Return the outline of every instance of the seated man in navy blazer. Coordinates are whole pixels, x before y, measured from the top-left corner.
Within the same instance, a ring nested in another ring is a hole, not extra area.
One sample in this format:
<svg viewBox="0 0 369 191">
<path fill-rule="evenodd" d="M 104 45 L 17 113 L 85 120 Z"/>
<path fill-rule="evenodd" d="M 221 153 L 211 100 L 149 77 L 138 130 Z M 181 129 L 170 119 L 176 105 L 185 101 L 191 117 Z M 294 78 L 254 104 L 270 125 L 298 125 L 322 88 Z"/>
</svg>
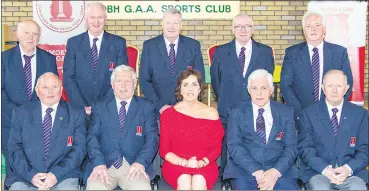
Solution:
<svg viewBox="0 0 369 191">
<path fill-rule="evenodd" d="M 361 107 L 353 104 L 344 99 L 344 96 L 349 89 L 346 74 L 339 70 L 330 70 L 324 75 L 322 89 L 325 95 L 324 99 L 304 109 L 298 121 L 299 126 L 298 141 L 298 149 L 302 162 L 299 169 L 300 178 L 314 190 L 330 190 L 334 189 L 345 190 L 366 190 L 366 183 L 368 183 L 368 171 L 365 169 L 368 164 L 368 111 Z"/>
<path fill-rule="evenodd" d="M 326 72 L 332 69 L 342 70 L 347 77 L 348 84 L 350 88 L 346 93 L 346 101 L 350 97 L 353 83 L 353 79 L 347 51 L 344 47 L 324 41 L 326 30 L 324 16 L 317 12 L 306 12 L 301 20 L 306 41 L 296 45 L 287 48 L 282 67 L 280 87 L 283 98 L 286 103 L 294 108 L 296 119 L 300 114 L 302 109 L 320 100 L 324 100 L 324 95 L 321 91 L 322 78 Z"/>
<path fill-rule="evenodd" d="M 134 93 L 137 83 L 135 70 L 128 66 L 122 65 L 115 68 L 111 77 L 111 85 L 115 95 L 98 102 L 93 108 L 92 113 L 92 125 L 88 132 L 88 152 L 93 169 L 87 181 L 87 190 L 113 190 L 118 186 L 123 190 L 151 190 L 150 179 L 154 178 L 155 174 L 152 164 L 152 161 L 158 148 L 158 129 L 152 102 L 140 97 L 134 96 Z"/>
<path fill-rule="evenodd" d="M 40 101 L 29 103 L 15 109 L 12 116 L 12 128 L 10 132 L 8 147 L 9 151 L 9 161 L 13 172 L 11 176 L 7 178 L 5 184 L 10 186 L 10 190 L 33 190 L 37 189 L 44 190 L 75 190 L 79 189 L 78 181 L 81 174 L 80 166 L 86 154 L 86 137 L 85 114 L 83 108 L 78 108 L 73 106 L 69 103 L 60 100 L 62 93 L 62 84 L 58 76 L 50 72 L 47 72 L 39 77 L 35 90 Z"/>
<path fill-rule="evenodd" d="M 159 120 L 159 113 L 162 113 L 166 109 L 177 102 L 175 95 L 175 90 L 177 78 L 183 70 L 190 69 L 195 69 L 201 72 L 202 76 L 205 76 L 203 60 L 201 50 L 201 46 L 198 41 L 191 38 L 180 35 L 180 31 L 182 27 L 182 13 L 175 8 L 169 8 L 164 14 L 162 22 L 163 34 L 144 42 L 139 72 L 139 82 L 145 97 L 146 98 L 154 103 L 156 114 L 156 119 Z"/>
<path fill-rule="evenodd" d="M 35 85 L 39 77 L 46 72 L 52 72 L 57 75 L 56 57 L 51 54 L 37 47 L 40 35 L 40 27 L 34 20 L 26 20 L 18 24 L 16 35 L 19 41 L 19 45 L 3 52 L 1 56 L 1 133 L 2 139 L 1 146 L 1 152 L 3 153 L 6 160 L 7 168 L 6 172 L 8 177 L 11 172 L 8 162 L 8 153 L 7 146 L 9 134 L 11 127 L 11 118 L 13 110 L 18 107 L 29 102 L 39 100 L 34 90 Z"/>
<path fill-rule="evenodd" d="M 233 178 L 233 188 L 237 190 L 269 190 L 273 189 L 280 190 L 297 190 L 297 170 L 294 164 L 297 154 L 297 145 L 296 130 L 293 115 L 293 109 L 278 102 L 270 101 L 270 95 L 274 92 L 272 75 L 265 70 L 259 69 L 250 74 L 247 87 L 251 97 L 251 101 L 247 101 L 241 102 L 231 107 L 227 131 L 228 134 L 227 143 L 229 154 L 228 162 L 224 172 L 224 178 Z"/>
<path fill-rule="evenodd" d="M 116 66 L 128 63 L 128 58 L 126 54 L 126 40 L 120 36 L 114 35 L 104 31 L 107 16 L 105 6 L 99 2 L 92 2 L 87 5 L 86 10 L 85 20 L 88 26 L 88 31 L 73 37 L 68 40 L 66 50 L 66 54 L 64 60 L 64 66 L 63 70 L 64 80 L 64 86 L 70 102 L 78 106 L 85 107 L 86 114 L 91 115 L 91 106 L 97 101 L 112 94 L 109 77 Z"/>
</svg>

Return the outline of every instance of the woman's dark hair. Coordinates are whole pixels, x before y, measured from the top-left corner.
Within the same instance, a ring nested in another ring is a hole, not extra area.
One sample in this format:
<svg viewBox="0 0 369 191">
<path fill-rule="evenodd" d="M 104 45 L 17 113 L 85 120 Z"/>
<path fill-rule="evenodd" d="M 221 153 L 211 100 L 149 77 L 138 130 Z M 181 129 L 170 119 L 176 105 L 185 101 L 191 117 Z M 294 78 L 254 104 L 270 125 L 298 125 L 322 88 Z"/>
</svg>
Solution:
<svg viewBox="0 0 369 191">
<path fill-rule="evenodd" d="M 181 87 L 183 80 L 187 79 L 189 76 L 194 75 L 197 79 L 200 86 L 200 92 L 198 96 L 198 100 L 201 101 L 203 96 L 203 92 L 205 88 L 205 85 L 203 81 L 202 80 L 202 76 L 200 72 L 196 70 L 190 69 L 186 69 L 188 70 L 184 70 L 177 79 L 177 84 L 175 90 L 175 94 L 177 101 L 181 101 L 183 100 L 183 96 L 181 94 Z"/>
</svg>

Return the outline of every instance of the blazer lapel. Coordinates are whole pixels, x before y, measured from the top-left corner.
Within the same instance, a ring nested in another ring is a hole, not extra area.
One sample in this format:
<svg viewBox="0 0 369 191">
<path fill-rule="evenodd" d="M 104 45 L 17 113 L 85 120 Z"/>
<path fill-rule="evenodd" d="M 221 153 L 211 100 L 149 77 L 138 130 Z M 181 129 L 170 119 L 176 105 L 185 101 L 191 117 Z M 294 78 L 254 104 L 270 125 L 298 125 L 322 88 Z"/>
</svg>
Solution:
<svg viewBox="0 0 369 191">
<path fill-rule="evenodd" d="M 120 128 L 119 124 L 118 115 L 117 104 L 115 98 L 115 96 L 111 96 L 110 100 L 107 103 L 107 108 L 109 113 L 108 113 L 110 121 L 109 122 L 109 129 L 112 131 L 116 131 L 112 133 L 114 134 L 118 134 L 119 132 L 119 128 Z"/>
<path fill-rule="evenodd" d="M 36 151 L 40 151 L 38 153 L 42 154 L 43 155 L 38 158 L 42 159 L 44 158 L 45 152 L 43 139 L 42 114 L 41 105 L 40 101 L 37 101 L 36 107 L 33 110 L 32 115 L 32 119 L 29 126 L 31 128 L 30 131 L 35 132 L 29 135 L 33 137 L 28 138 L 35 141 L 32 141 L 34 147 L 36 147 Z"/>
<path fill-rule="evenodd" d="M 330 68 L 329 66 L 332 66 L 329 64 L 331 64 L 330 62 L 332 55 L 331 49 L 330 49 L 328 44 L 325 42 L 324 41 L 323 48 L 323 54 L 324 58 L 323 59 L 323 74 L 319 74 L 321 75 L 325 74 Z"/>
<path fill-rule="evenodd" d="M 135 119 L 137 115 L 136 115 L 139 108 L 139 106 L 135 97 L 134 95 L 131 100 L 131 102 L 128 109 L 125 125 L 124 124 L 125 129 L 123 133 L 123 135 L 126 135 L 128 131 L 129 128 L 135 128 L 130 126 L 132 126 L 132 123 Z"/>
<path fill-rule="evenodd" d="M 77 47 L 77 49 L 81 48 L 82 49 L 81 52 L 83 56 L 84 59 L 83 62 L 76 64 L 84 64 L 87 66 L 83 68 L 86 70 L 89 70 L 89 72 L 87 72 L 93 76 L 95 76 L 93 68 L 92 58 L 91 49 L 90 43 L 89 36 L 88 32 L 85 32 L 84 36 L 81 43 L 81 47 Z"/>
<path fill-rule="evenodd" d="M 96 78 L 99 79 L 103 79 L 105 72 L 105 70 L 108 70 L 108 67 L 106 67 L 106 52 L 108 48 L 110 40 L 109 36 L 105 30 L 103 35 L 99 52 L 98 61 L 98 65 L 96 69 Z"/>
<path fill-rule="evenodd" d="M 236 44 L 235 39 L 229 44 L 228 54 L 227 52 L 228 57 L 227 59 L 229 62 L 229 68 L 235 68 L 237 72 L 233 75 L 237 75 L 242 78 L 243 78 L 240 65 L 239 66 L 237 52 L 235 42 Z"/>
<path fill-rule="evenodd" d="M 15 54 L 12 55 L 12 63 L 9 67 L 9 73 L 12 74 L 12 78 L 14 81 L 14 83 L 19 84 L 17 87 L 21 87 L 19 90 L 21 94 L 24 98 L 24 100 L 28 100 L 27 94 L 26 91 L 26 84 L 24 74 L 24 72 L 22 60 L 22 56 L 21 54 L 19 45 L 16 45 L 18 46 L 14 49 L 15 53 Z M 16 79 L 18 80 L 14 80 L 13 77 L 16 77 L 14 76 L 18 76 L 20 77 Z"/>
<path fill-rule="evenodd" d="M 53 157 L 57 157 L 60 155 L 57 155 L 61 152 L 60 149 L 65 148 L 63 147 L 67 144 L 67 140 L 65 140 L 65 145 L 58 145 L 59 143 L 58 139 L 63 131 L 62 124 L 63 122 L 68 120 L 66 114 L 67 114 L 67 110 L 64 102 L 60 101 L 58 106 L 57 109 L 54 120 L 52 130 L 50 141 L 49 158 L 50 159 L 49 162 L 53 161 L 52 159 Z"/>
<path fill-rule="evenodd" d="M 183 68 L 182 65 L 187 63 L 182 59 L 184 55 L 186 50 L 186 46 L 185 41 L 184 41 L 182 36 L 180 34 L 179 38 L 178 43 L 177 47 L 178 46 L 177 50 L 176 59 L 175 68 L 174 66 L 175 70 L 175 74 L 182 72 L 181 68 Z"/>
<path fill-rule="evenodd" d="M 330 120 L 330 116 L 329 115 L 327 106 L 325 102 L 325 99 L 324 99 L 319 102 L 319 107 L 320 111 L 321 112 L 317 113 L 319 119 L 322 124 L 322 135 L 326 135 L 324 137 L 327 141 L 324 142 L 327 143 L 329 147 L 328 148 L 333 151 L 335 147 L 334 148 L 335 142 L 335 137 L 334 137 L 332 124 Z"/>
<path fill-rule="evenodd" d="M 350 130 L 351 126 L 350 124 L 350 120 L 354 119 L 354 116 L 349 112 L 348 111 L 350 110 L 349 106 L 345 100 L 343 104 L 343 105 L 339 122 L 338 135 L 336 147 L 336 151 L 339 152 L 344 150 L 338 148 L 347 148 L 347 144 L 349 143 L 350 135 Z M 355 128 L 357 127 L 353 127 L 351 128 Z"/>
<path fill-rule="evenodd" d="M 244 80 L 248 80 L 245 77 L 250 75 L 252 71 L 254 71 L 253 67 L 254 68 L 255 67 L 257 58 L 259 57 L 259 52 L 260 54 L 259 48 L 256 43 L 255 43 L 253 39 L 252 42 L 252 51 L 249 65 L 248 66 L 244 79 Z"/>
<path fill-rule="evenodd" d="M 273 121 L 273 122 L 272 126 L 271 131 L 268 138 L 268 143 L 266 144 L 269 144 L 272 140 L 273 142 L 274 138 L 279 131 L 280 129 L 280 120 L 279 111 L 278 113 L 276 106 L 275 108 L 275 104 L 271 101 L 270 100 L 270 105 Z"/>
<path fill-rule="evenodd" d="M 164 62 L 164 66 L 167 70 L 168 72 L 166 73 L 171 74 L 171 70 L 170 68 L 169 57 L 167 51 L 167 49 L 165 43 L 164 37 L 162 34 L 158 40 L 157 45 L 158 51 L 161 55 L 161 57 Z M 169 76 L 172 76 L 174 78 L 172 75 Z"/>
<path fill-rule="evenodd" d="M 313 93 L 313 86 L 312 71 L 311 66 L 310 55 L 307 43 L 305 42 L 302 46 L 299 53 L 300 57 L 300 62 L 297 62 L 297 64 L 301 65 L 297 68 L 301 69 L 300 73 L 298 74 L 303 75 L 299 78 L 303 79 L 306 84 L 307 87 L 304 87 L 308 90 L 312 90 L 311 93 Z M 313 97 L 313 94 L 310 95 Z"/>
<path fill-rule="evenodd" d="M 256 134 L 254 125 L 253 108 L 251 102 L 247 102 L 247 107 L 245 107 L 246 112 L 245 110 L 244 115 L 244 119 L 246 126 L 246 131 L 249 131 L 254 138 L 255 139 L 257 139 L 261 144 L 261 140 L 260 137 Z"/>
</svg>

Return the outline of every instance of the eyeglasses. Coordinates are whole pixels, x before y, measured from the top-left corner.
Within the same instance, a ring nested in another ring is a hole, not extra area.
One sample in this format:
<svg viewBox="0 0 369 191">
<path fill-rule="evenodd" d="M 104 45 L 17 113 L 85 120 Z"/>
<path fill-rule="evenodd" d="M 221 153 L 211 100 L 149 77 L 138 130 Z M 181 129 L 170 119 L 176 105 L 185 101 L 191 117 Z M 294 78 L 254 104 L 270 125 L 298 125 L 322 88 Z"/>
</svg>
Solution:
<svg viewBox="0 0 369 191">
<path fill-rule="evenodd" d="M 250 30 L 253 26 L 252 25 L 248 25 L 242 26 L 239 25 L 234 27 L 236 31 L 241 31 L 242 29 L 245 30 Z"/>
</svg>

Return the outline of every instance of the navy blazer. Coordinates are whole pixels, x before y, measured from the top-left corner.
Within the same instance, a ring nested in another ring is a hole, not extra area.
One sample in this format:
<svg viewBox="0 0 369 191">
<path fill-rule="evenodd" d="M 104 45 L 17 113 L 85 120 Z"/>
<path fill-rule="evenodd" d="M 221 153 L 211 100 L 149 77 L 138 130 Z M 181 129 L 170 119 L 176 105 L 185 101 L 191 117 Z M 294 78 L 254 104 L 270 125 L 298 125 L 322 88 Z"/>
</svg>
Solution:
<svg viewBox="0 0 369 191">
<path fill-rule="evenodd" d="M 273 101 L 269 101 L 273 119 L 273 125 L 268 139 L 268 143 L 264 145 L 261 140 L 259 135 L 254 131 L 253 111 L 251 101 L 245 101 L 233 106 L 230 110 L 230 116 L 228 121 L 227 136 L 227 143 L 229 155 L 227 165 L 224 171 L 224 178 L 237 178 L 241 176 L 244 177 L 253 178 L 252 173 L 258 170 L 267 170 L 271 168 L 277 169 L 283 177 L 296 178 L 298 176 L 296 167 L 293 165 L 297 156 L 297 141 L 295 123 L 293 117 L 293 109 L 283 104 Z M 280 134 L 284 135 L 279 139 Z"/>
<path fill-rule="evenodd" d="M 313 176 L 322 172 L 328 165 L 332 165 L 334 167 L 348 164 L 353 171 L 353 175 L 359 177 L 368 183 L 368 171 L 365 169 L 368 164 L 368 111 L 361 107 L 344 100 L 338 131 L 338 137 L 336 138 L 333 133 L 333 129 L 325 99 L 324 99 L 304 109 L 298 121 L 299 128 L 298 135 L 298 149 L 300 157 L 302 161 L 299 170 L 299 176 L 305 183 Z M 352 138 L 356 138 L 356 142 L 352 146 L 350 143 Z"/>
<path fill-rule="evenodd" d="M 7 158 L 7 145 L 9 134 L 11 127 L 11 119 L 12 113 L 14 109 L 29 102 L 26 91 L 26 85 L 22 61 L 22 57 L 19 45 L 3 52 L 1 56 L 1 75 L 2 79 L 1 84 L 1 114 L 2 136 L 2 150 Z M 58 75 L 57 71 L 56 58 L 51 54 L 41 49 L 36 47 L 36 74 L 35 85 L 36 85 L 38 77 L 47 72 L 51 72 Z M 30 101 L 34 101 L 38 100 L 37 94 L 34 90 Z"/>
<path fill-rule="evenodd" d="M 91 50 L 88 32 L 85 32 L 79 35 L 70 38 L 67 42 L 66 54 L 64 60 L 63 74 L 64 86 L 68 97 L 72 103 L 78 106 L 85 107 L 93 105 L 97 101 L 112 94 L 110 79 L 113 69 L 118 66 L 123 64 L 128 65 L 128 58 L 126 52 L 126 40 L 123 38 L 104 31 L 104 32 L 99 53 L 98 64 L 95 74 L 93 67 Z M 111 64 L 113 64 L 114 68 L 111 68 Z"/>
<path fill-rule="evenodd" d="M 282 67 L 280 87 L 284 101 L 295 109 L 295 117 L 298 117 L 302 109 L 314 103 L 313 90 L 313 85 L 311 65 L 309 54 L 308 46 L 306 42 L 301 43 L 287 48 Z M 341 46 L 324 41 L 323 48 L 323 68 L 323 75 L 330 70 L 334 69 L 341 70 L 346 74 L 348 84 L 350 87 L 346 94 L 345 98 L 347 101 L 351 94 L 353 82 L 353 78 L 350 65 L 346 48 Z M 325 96 L 322 90 L 320 100 L 324 100 Z"/>
<path fill-rule="evenodd" d="M 237 103 L 250 100 L 250 96 L 247 89 L 247 81 L 250 74 L 257 69 L 264 69 L 273 75 L 274 69 L 274 61 L 272 49 L 268 46 L 260 43 L 252 39 L 252 52 L 250 62 L 246 72 L 245 77 L 243 77 L 238 60 L 236 49 L 235 38 L 234 40 L 226 44 L 217 47 L 212 59 L 211 72 L 211 84 L 218 101 L 218 109 L 222 122 L 226 125 L 228 116 L 227 111 L 228 108 Z"/>
<path fill-rule="evenodd" d="M 99 165 L 106 165 L 109 169 L 118 157 L 122 156 L 127 160 L 130 165 L 135 162 L 136 162 L 144 166 L 147 173 L 152 180 L 156 174 L 152 165 L 152 161 L 158 149 L 158 127 L 153 110 L 153 106 L 151 102 L 143 98 L 135 96 L 132 99 L 128 109 L 122 137 L 119 136 L 119 132 L 120 128 L 118 120 L 118 111 L 115 97 L 114 95 L 109 98 L 99 101 L 92 109 L 92 125 L 88 131 L 88 136 L 87 140 L 88 144 L 88 153 L 90 162 L 93 168 Z M 140 126 L 142 130 L 141 134 L 137 132 Z"/>
<path fill-rule="evenodd" d="M 9 157 L 10 165 L 14 173 L 11 177 L 7 177 L 5 183 L 8 187 L 15 182 L 21 181 L 25 183 L 29 186 L 32 186 L 31 180 L 36 173 L 46 173 L 50 172 L 55 175 L 59 183 L 68 178 L 78 178 L 82 175 L 80 167 L 86 155 L 86 136 L 85 111 L 81 108 L 77 108 L 66 102 L 60 101 L 56 111 L 52 129 L 50 148 L 48 153 L 48 157 L 46 161 L 44 159 L 44 149 L 41 104 L 39 100 L 22 106 L 14 110 L 12 118 L 12 128 L 10 134 L 8 147 L 9 149 Z M 72 140 L 71 144 L 68 144 L 70 136 Z"/>
<path fill-rule="evenodd" d="M 177 101 L 175 97 L 175 89 L 178 77 L 182 71 L 191 68 L 200 71 L 202 76 L 203 82 L 205 78 L 204 65 L 201 50 L 201 46 L 199 41 L 180 35 L 178 42 L 178 47 L 176 55 L 176 63 L 174 67 L 175 73 L 173 77 L 171 74 L 169 59 L 163 34 L 144 42 L 139 73 L 139 82 L 144 95 L 148 99 L 153 102 L 157 113 L 165 104 L 174 105 Z"/>
</svg>

